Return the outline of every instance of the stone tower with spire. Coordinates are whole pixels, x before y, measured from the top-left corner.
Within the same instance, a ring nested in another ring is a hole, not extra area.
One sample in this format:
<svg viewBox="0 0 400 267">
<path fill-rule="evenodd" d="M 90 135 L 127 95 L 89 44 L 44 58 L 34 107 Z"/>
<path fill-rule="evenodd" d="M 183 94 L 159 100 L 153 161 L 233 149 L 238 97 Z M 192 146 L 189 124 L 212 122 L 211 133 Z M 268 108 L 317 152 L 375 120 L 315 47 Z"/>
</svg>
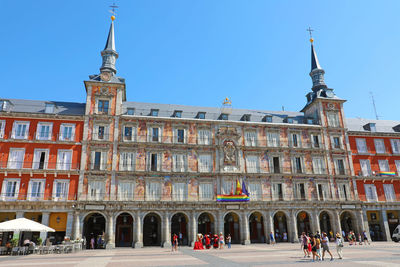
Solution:
<svg viewBox="0 0 400 267">
<path fill-rule="evenodd" d="M 346 100 L 338 98 L 333 90 L 326 85 L 324 77 L 325 73 L 324 69 L 320 66 L 314 45 L 314 41 L 311 37 L 311 70 L 309 74 L 312 80 L 312 86 L 311 91 L 306 95 L 307 103 L 302 110 L 307 118 L 312 119 L 314 123 L 322 126 L 322 129 L 325 147 L 325 153 L 329 163 L 328 165 L 329 173 L 336 175 L 340 172 L 351 174 L 352 167 L 351 152 L 347 138 L 345 134 L 346 130 L 345 117 L 343 105 Z M 339 189 L 335 187 L 334 179 L 332 175 L 330 183 L 332 195 L 336 195 Z M 352 184 L 351 192 L 357 197 L 356 187 Z"/>
<path fill-rule="evenodd" d="M 90 75 L 88 80 L 84 81 L 87 94 L 83 136 L 82 149 L 80 173 L 78 191 L 78 200 L 85 201 L 86 199 L 95 197 L 95 198 L 112 201 L 116 193 L 115 178 L 115 172 L 117 161 L 117 145 L 119 133 L 119 127 L 115 126 L 119 124 L 119 116 L 124 113 L 122 104 L 126 99 L 125 79 L 117 76 L 116 61 L 119 57 L 115 47 L 114 24 L 115 16 L 111 16 L 111 22 L 105 47 L 101 52 L 102 62 L 99 74 Z M 114 247 L 114 233 L 106 237 L 109 241 L 106 247 Z M 107 222 L 107 227 L 113 227 L 113 222 Z M 105 210 L 104 213 L 113 212 Z"/>
</svg>

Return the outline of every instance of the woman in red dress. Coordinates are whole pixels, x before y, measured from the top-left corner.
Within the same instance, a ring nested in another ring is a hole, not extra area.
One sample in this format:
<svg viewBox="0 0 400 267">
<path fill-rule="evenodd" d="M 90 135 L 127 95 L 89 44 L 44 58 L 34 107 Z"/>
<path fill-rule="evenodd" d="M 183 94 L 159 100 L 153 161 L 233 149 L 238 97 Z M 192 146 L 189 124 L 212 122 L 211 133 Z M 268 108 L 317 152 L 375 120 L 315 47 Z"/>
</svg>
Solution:
<svg viewBox="0 0 400 267">
<path fill-rule="evenodd" d="M 204 248 L 202 242 L 203 237 L 202 234 L 198 234 L 197 237 L 197 241 L 196 241 L 194 246 L 194 250 L 203 250 Z"/>
<path fill-rule="evenodd" d="M 210 249 L 211 245 L 210 236 L 208 235 L 205 236 L 205 241 L 206 249 Z"/>
<path fill-rule="evenodd" d="M 213 244 L 214 249 L 217 249 L 219 246 L 219 238 L 217 234 L 215 234 L 213 238 L 214 243 Z"/>
</svg>

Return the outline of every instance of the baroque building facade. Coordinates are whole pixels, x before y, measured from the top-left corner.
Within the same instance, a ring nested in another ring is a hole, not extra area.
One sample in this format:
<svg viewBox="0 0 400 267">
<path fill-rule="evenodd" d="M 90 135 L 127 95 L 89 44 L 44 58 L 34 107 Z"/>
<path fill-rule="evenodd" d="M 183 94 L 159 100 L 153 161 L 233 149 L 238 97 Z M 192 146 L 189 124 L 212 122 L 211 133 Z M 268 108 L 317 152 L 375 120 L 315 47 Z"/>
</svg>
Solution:
<svg viewBox="0 0 400 267">
<path fill-rule="evenodd" d="M 182 233 L 184 245 L 194 244 L 197 233 L 231 233 L 233 243 L 269 242 L 268 233 L 273 232 L 281 242 L 286 235 L 289 242 L 296 242 L 301 232 L 313 232 L 370 231 L 364 202 L 360 200 L 358 187 L 359 179 L 354 172 L 351 143 L 347 131 L 347 123 L 343 109 L 343 101 L 324 82 L 324 71 L 319 64 L 314 47 L 311 41 L 311 76 L 313 85 L 304 108 L 299 112 L 234 109 L 227 104 L 222 108 L 198 107 L 167 104 L 155 104 L 126 101 L 125 79 L 116 76 L 116 62 L 118 55 L 115 48 L 114 25 L 112 20 L 105 48 L 102 52 L 102 64 L 99 75 L 92 75 L 84 82 L 87 94 L 86 103 L 63 103 L 26 101 L 23 105 L 20 100 L 4 100 L 0 117 L 2 165 L 0 174 L 2 201 L 0 216 L 2 220 L 25 216 L 33 211 L 42 214 L 37 220 L 54 227 L 47 218 L 53 213 L 64 213 L 63 217 L 54 217 L 55 222 L 65 225 L 58 234 L 75 238 L 89 238 L 105 234 L 106 247 L 125 246 L 171 246 L 171 233 Z M 238 181 L 244 181 L 250 193 L 250 201 L 241 203 L 223 203 L 215 201 L 218 194 L 230 194 Z M 31 128 L 25 139 L 14 138 L 7 132 L 29 131 L 14 122 L 19 121 L 54 123 L 52 128 Z M 25 147 L 27 152 L 20 165 L 10 165 L 10 161 L 21 157 L 14 153 L 14 148 Z M 62 140 L 65 129 L 60 124 L 75 124 L 73 140 Z M 24 191 L 37 177 L 44 181 L 39 189 Z M 33 131 L 44 132 L 54 137 L 38 141 Z M 49 150 L 50 157 L 35 151 L 36 147 Z M 63 178 L 68 184 L 68 189 L 60 186 L 55 181 Z M 57 190 L 62 190 L 69 197 L 57 198 Z M 72 150 L 71 156 L 60 154 L 59 150 Z M 47 105 L 55 104 L 56 110 L 47 111 Z M 72 168 L 59 170 L 70 164 Z M 32 166 L 28 164 L 33 155 Z M 31 198 L 43 194 L 42 198 Z"/>
</svg>

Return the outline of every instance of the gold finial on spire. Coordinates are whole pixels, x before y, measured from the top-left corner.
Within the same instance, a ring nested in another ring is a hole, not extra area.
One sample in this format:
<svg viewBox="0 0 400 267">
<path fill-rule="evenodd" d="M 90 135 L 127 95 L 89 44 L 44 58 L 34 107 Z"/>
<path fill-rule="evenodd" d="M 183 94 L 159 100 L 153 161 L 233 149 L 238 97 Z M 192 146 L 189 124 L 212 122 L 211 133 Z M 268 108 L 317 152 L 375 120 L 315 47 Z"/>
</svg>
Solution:
<svg viewBox="0 0 400 267">
<path fill-rule="evenodd" d="M 110 6 L 109 7 L 113 8 L 109 11 L 112 13 L 111 20 L 114 21 L 115 19 L 115 14 L 116 16 L 115 9 L 119 7 L 114 3 Z"/>
<path fill-rule="evenodd" d="M 231 105 L 232 103 L 232 101 L 227 97 L 226 97 L 223 102 L 223 105 Z"/>
<path fill-rule="evenodd" d="M 308 31 L 310 35 L 310 43 L 313 44 L 314 39 L 312 37 L 312 31 L 315 31 L 310 27 L 307 29 L 305 30 Z"/>
</svg>

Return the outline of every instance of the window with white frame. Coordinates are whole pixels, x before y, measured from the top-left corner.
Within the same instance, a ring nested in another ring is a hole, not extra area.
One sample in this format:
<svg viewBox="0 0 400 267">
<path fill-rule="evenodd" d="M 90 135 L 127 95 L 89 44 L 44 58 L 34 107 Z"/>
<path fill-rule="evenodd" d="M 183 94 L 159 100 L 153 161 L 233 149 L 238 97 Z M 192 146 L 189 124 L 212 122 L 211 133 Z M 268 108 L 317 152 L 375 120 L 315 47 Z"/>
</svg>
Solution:
<svg viewBox="0 0 400 267">
<path fill-rule="evenodd" d="M 383 184 L 384 191 L 385 195 L 386 201 L 396 201 L 396 198 L 394 190 L 393 184 Z"/>
<path fill-rule="evenodd" d="M 247 172 L 250 173 L 258 173 L 259 171 L 259 157 L 256 155 L 247 155 L 246 158 L 246 162 Z"/>
<path fill-rule="evenodd" d="M 208 200 L 213 200 L 214 195 L 213 184 L 211 183 L 200 183 L 199 186 L 199 200 L 203 200 L 201 201 Z"/>
<path fill-rule="evenodd" d="M 232 193 L 235 194 L 235 188 L 236 182 L 235 182 L 232 180 L 226 179 L 226 180 L 224 179 L 222 183 L 222 194 L 224 194 L 228 195 Z"/>
<path fill-rule="evenodd" d="M 400 154 L 400 139 L 391 139 L 391 142 L 393 154 Z"/>
<path fill-rule="evenodd" d="M 4 138 L 5 127 L 6 121 L 4 120 L 0 120 L 0 138 Z"/>
<path fill-rule="evenodd" d="M 331 140 L 332 140 L 332 145 L 334 149 L 341 149 L 342 147 L 341 137 L 337 136 L 333 136 Z"/>
<path fill-rule="evenodd" d="M 109 112 L 109 100 L 99 99 L 97 101 L 97 113 L 100 114 L 108 114 Z"/>
<path fill-rule="evenodd" d="M 96 140 L 108 140 L 109 138 L 109 126 L 107 125 L 95 125 L 94 128 L 93 139 Z"/>
<path fill-rule="evenodd" d="M 124 126 L 123 133 L 123 141 L 136 141 L 136 135 L 137 135 L 136 131 L 136 127 L 132 126 Z"/>
<path fill-rule="evenodd" d="M 378 201 L 378 194 L 376 193 L 376 189 L 375 185 L 371 184 L 364 184 L 365 194 L 367 201 L 374 202 L 374 201 Z"/>
<path fill-rule="evenodd" d="M 292 160 L 293 172 L 298 173 L 304 173 L 304 170 L 305 172 L 303 165 L 304 167 L 303 158 L 300 156 L 296 156 L 292 158 Z"/>
<path fill-rule="evenodd" d="M 322 200 L 321 201 L 329 199 L 330 194 L 329 193 L 329 187 L 327 183 L 319 183 L 318 182 L 317 187 L 318 200 Z"/>
<path fill-rule="evenodd" d="M 183 128 L 178 128 L 174 129 L 174 143 L 179 143 L 181 144 L 186 143 L 186 130 Z"/>
<path fill-rule="evenodd" d="M 64 141 L 73 141 L 75 136 L 75 124 L 61 124 L 60 127 L 59 140 Z"/>
<path fill-rule="evenodd" d="M 316 134 L 312 134 L 311 137 L 312 147 L 315 148 L 319 148 L 321 147 L 321 143 L 320 142 L 321 138 L 320 136 Z"/>
<path fill-rule="evenodd" d="M 295 199 L 300 200 L 305 200 L 307 199 L 306 184 L 305 182 L 297 182 L 293 184 L 294 186 L 294 190 L 293 188 L 294 194 Z"/>
<path fill-rule="evenodd" d="M 161 169 L 161 154 L 156 152 L 151 152 L 147 153 L 147 169 L 150 171 L 160 171 Z"/>
<path fill-rule="evenodd" d="M 291 147 L 301 147 L 301 135 L 298 133 L 291 133 L 290 136 L 290 143 Z"/>
<path fill-rule="evenodd" d="M 45 113 L 54 113 L 54 109 L 55 107 L 54 103 L 46 103 L 45 106 Z"/>
<path fill-rule="evenodd" d="M 72 168 L 72 151 L 70 150 L 58 150 L 57 155 L 57 170 L 71 170 Z"/>
<path fill-rule="evenodd" d="M 357 148 L 358 153 L 368 153 L 368 149 L 366 144 L 366 140 L 363 138 L 356 138 L 356 142 Z"/>
<path fill-rule="evenodd" d="M 272 147 L 279 147 L 280 145 L 280 136 L 279 132 L 275 131 L 275 132 L 270 131 L 272 132 L 267 132 L 267 146 Z"/>
<path fill-rule="evenodd" d="M 97 201 L 104 200 L 105 196 L 105 183 L 102 181 L 93 180 L 88 182 L 88 196 L 89 200 L 93 200 Z"/>
<path fill-rule="evenodd" d="M 29 181 L 28 190 L 28 200 L 38 200 L 43 199 L 44 195 L 45 181 L 44 179 L 32 179 Z"/>
<path fill-rule="evenodd" d="M 56 179 L 55 181 L 54 179 L 53 188 L 52 197 L 54 201 L 67 200 L 68 200 L 69 186 L 69 180 L 63 179 Z"/>
<path fill-rule="evenodd" d="M 11 169 L 23 169 L 24 157 L 25 150 L 22 148 L 10 148 L 8 159 L 8 168 Z"/>
<path fill-rule="evenodd" d="M 211 131 L 208 129 L 199 129 L 198 132 L 198 144 L 203 145 L 210 145 L 211 143 Z"/>
<path fill-rule="evenodd" d="M 323 158 L 321 157 L 314 157 L 312 158 L 313 164 L 313 168 L 314 174 L 322 174 L 326 173 L 325 168 L 325 163 Z"/>
<path fill-rule="evenodd" d="M 146 200 L 151 201 L 155 201 L 160 200 L 161 196 L 161 183 L 159 182 L 151 181 L 146 183 Z"/>
<path fill-rule="evenodd" d="M 386 151 L 384 141 L 383 139 L 374 139 L 374 141 L 376 153 L 386 153 Z"/>
<path fill-rule="evenodd" d="M 106 169 L 107 159 L 107 152 L 105 151 L 92 151 L 91 154 L 91 169 L 94 170 L 104 170 Z"/>
<path fill-rule="evenodd" d="M 20 184 L 20 179 L 14 178 L 6 178 L 3 180 L 2 191 L 2 199 L 5 200 L 14 200 L 18 199 L 19 190 Z"/>
<path fill-rule="evenodd" d="M 350 198 L 350 194 L 349 185 L 346 183 L 338 183 L 338 187 L 339 199 L 342 200 L 349 200 Z"/>
<path fill-rule="evenodd" d="M 33 160 L 32 169 L 47 169 L 48 162 L 48 158 L 49 150 L 47 149 L 35 149 L 34 151 L 34 155 Z"/>
<path fill-rule="evenodd" d="M 370 161 L 367 159 L 360 159 L 360 164 L 361 168 L 362 176 L 371 176 L 372 172 L 371 170 Z"/>
<path fill-rule="evenodd" d="M 366 195 L 367 201 L 372 202 L 378 201 L 377 193 L 376 188 L 374 184 L 364 184 L 365 191 Z"/>
<path fill-rule="evenodd" d="M 256 131 L 252 131 L 248 130 L 250 131 L 245 131 L 245 146 L 257 146 L 257 133 Z"/>
<path fill-rule="evenodd" d="M 15 139 L 26 139 L 28 138 L 29 130 L 29 124 L 31 123 L 27 122 L 15 121 L 13 125 L 12 138 Z"/>
<path fill-rule="evenodd" d="M 136 159 L 135 152 L 120 152 L 120 156 L 119 169 L 121 171 L 131 171 L 135 170 L 135 161 Z"/>
<path fill-rule="evenodd" d="M 37 125 L 36 139 L 39 140 L 51 140 L 52 136 L 52 129 L 53 125 L 52 123 L 44 122 L 39 122 Z"/>
<path fill-rule="evenodd" d="M 212 156 L 211 154 L 200 154 L 198 157 L 198 171 L 201 172 L 212 172 L 213 167 Z"/>
<path fill-rule="evenodd" d="M 248 189 L 250 197 L 250 200 L 256 200 L 254 201 L 261 200 L 262 196 L 261 184 L 256 182 L 249 182 L 248 185 Z"/>
<path fill-rule="evenodd" d="M 381 172 L 389 172 L 390 170 L 388 160 L 378 160 L 379 166 Z"/>
<path fill-rule="evenodd" d="M 159 127 L 150 127 L 149 130 L 149 140 L 147 141 L 152 142 L 161 142 L 161 128 Z"/>
<path fill-rule="evenodd" d="M 346 173 L 345 162 L 343 158 L 338 158 L 334 159 L 335 170 L 337 175 L 346 175 Z"/>
<path fill-rule="evenodd" d="M 186 201 L 187 197 L 187 183 L 179 182 L 174 182 L 172 185 L 172 192 L 173 200 L 176 201 Z"/>
<path fill-rule="evenodd" d="M 400 160 L 396 160 L 394 161 L 395 163 L 398 174 L 399 177 L 400 175 Z"/>
<path fill-rule="evenodd" d="M 328 126 L 333 127 L 340 127 L 340 125 L 339 116 L 337 112 L 327 112 L 327 116 Z"/>
<path fill-rule="evenodd" d="M 122 180 L 123 181 L 119 181 L 118 186 L 118 200 L 122 201 L 126 201 L 133 200 L 134 190 L 135 186 L 134 182 L 130 181 L 126 181 Z"/>
<path fill-rule="evenodd" d="M 286 187 L 284 183 L 273 183 L 271 188 L 272 192 L 272 196 L 273 200 L 281 200 L 279 201 L 285 200 L 285 191 Z"/>
<path fill-rule="evenodd" d="M 176 172 L 185 172 L 187 168 L 187 156 L 184 154 L 173 154 L 173 171 Z"/>
</svg>

